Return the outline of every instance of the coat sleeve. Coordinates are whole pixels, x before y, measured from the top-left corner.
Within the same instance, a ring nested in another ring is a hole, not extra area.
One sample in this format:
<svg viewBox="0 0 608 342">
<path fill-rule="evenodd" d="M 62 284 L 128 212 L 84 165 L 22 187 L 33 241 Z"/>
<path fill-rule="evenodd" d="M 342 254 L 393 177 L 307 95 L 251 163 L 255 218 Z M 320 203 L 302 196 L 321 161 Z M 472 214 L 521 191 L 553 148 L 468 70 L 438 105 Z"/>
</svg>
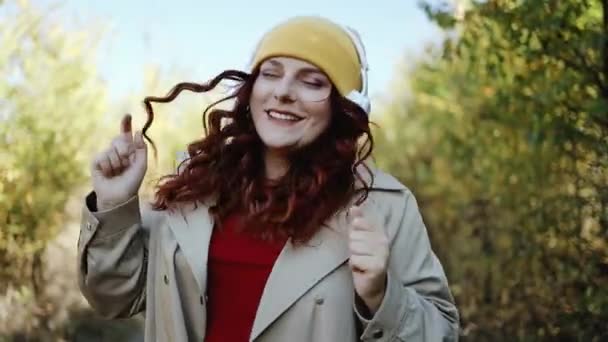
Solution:
<svg viewBox="0 0 608 342">
<path fill-rule="evenodd" d="M 148 245 L 149 237 L 148 230 L 142 223 L 142 218 L 138 196 L 133 197 L 124 203 L 114 208 L 100 212 L 95 211 L 96 207 L 96 197 L 94 191 L 87 196 L 82 212 L 82 216 L 78 246 L 78 279 L 80 290 L 88 302 L 95 311 L 106 318 L 118 318 L 134 316 L 145 308 L 147 264 L 148 262 Z"/>
<path fill-rule="evenodd" d="M 385 296 L 377 312 L 371 317 L 366 315 L 359 301 L 355 301 L 355 313 L 364 329 L 360 337 L 362 341 L 418 341 L 422 342 L 441 341 L 457 341 L 459 332 L 459 315 L 449 288 L 443 268 L 431 248 L 430 241 L 415 198 L 409 190 L 405 189 L 400 195 L 401 199 L 388 201 L 396 204 L 389 209 L 390 213 L 384 223 L 389 227 L 388 231 L 395 231 L 391 243 Z M 393 194 L 388 196 L 398 196 Z"/>
</svg>

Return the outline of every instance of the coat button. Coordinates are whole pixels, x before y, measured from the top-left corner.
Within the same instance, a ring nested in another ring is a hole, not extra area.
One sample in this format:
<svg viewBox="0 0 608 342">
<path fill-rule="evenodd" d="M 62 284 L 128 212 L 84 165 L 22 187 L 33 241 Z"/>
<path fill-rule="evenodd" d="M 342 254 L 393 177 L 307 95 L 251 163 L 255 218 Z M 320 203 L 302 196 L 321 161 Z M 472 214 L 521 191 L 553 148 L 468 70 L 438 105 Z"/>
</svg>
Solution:
<svg viewBox="0 0 608 342">
<path fill-rule="evenodd" d="M 86 227 L 88 230 L 92 230 L 93 226 L 90 222 L 87 222 Z"/>
<path fill-rule="evenodd" d="M 379 329 L 375 330 L 372 334 L 372 337 L 375 339 L 379 339 L 383 337 L 383 331 Z"/>
<path fill-rule="evenodd" d="M 169 284 L 169 280 L 167 276 L 168 275 L 164 275 L 163 279 L 165 284 Z"/>
<path fill-rule="evenodd" d="M 317 298 L 316 297 L 315 302 L 317 305 L 322 305 L 324 302 L 324 298 Z"/>
</svg>

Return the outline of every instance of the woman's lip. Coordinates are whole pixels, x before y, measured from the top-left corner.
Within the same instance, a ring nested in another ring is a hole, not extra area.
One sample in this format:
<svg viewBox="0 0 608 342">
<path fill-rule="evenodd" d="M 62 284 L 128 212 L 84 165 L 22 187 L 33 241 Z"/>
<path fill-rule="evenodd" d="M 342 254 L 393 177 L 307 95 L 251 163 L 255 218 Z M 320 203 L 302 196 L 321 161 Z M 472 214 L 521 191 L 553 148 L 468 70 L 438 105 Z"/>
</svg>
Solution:
<svg viewBox="0 0 608 342">
<path fill-rule="evenodd" d="M 289 111 L 286 111 L 274 109 L 267 109 L 266 112 L 268 114 L 271 112 L 275 112 L 280 114 L 289 115 L 295 117 L 299 119 L 303 119 L 305 118 L 301 116 Z"/>
<path fill-rule="evenodd" d="M 268 120 L 276 124 L 278 124 L 284 126 L 292 126 L 297 124 L 302 121 L 302 119 L 298 120 L 290 120 L 278 119 L 271 116 L 269 111 L 266 111 L 267 117 Z"/>
</svg>

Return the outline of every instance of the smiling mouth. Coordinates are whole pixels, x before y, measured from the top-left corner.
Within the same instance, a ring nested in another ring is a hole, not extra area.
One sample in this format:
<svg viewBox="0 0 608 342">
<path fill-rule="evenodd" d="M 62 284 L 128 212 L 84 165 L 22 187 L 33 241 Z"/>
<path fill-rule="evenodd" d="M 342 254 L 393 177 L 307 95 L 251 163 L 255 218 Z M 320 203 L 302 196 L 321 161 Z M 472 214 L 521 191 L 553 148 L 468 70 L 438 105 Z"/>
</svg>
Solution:
<svg viewBox="0 0 608 342">
<path fill-rule="evenodd" d="M 272 119 L 286 121 L 293 122 L 297 122 L 302 120 L 305 119 L 294 114 L 286 112 L 280 112 L 272 110 L 265 110 L 266 114 Z"/>
</svg>

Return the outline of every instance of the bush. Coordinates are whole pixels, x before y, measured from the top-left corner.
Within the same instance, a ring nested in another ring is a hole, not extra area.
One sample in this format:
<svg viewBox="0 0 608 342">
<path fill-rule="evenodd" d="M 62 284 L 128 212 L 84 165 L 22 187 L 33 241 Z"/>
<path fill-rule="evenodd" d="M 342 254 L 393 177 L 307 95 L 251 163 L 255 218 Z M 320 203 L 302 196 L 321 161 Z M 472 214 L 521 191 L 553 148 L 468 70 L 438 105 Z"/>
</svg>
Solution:
<svg viewBox="0 0 608 342">
<path fill-rule="evenodd" d="M 450 32 L 438 54 L 401 75 L 395 84 L 395 93 L 380 121 L 385 130 L 378 131 L 377 161 L 408 184 L 418 196 L 437 252 L 446 268 L 462 316 L 463 338 L 475 341 L 550 340 L 597 341 L 607 338 L 608 306 L 608 123 L 605 114 L 608 109 L 608 69 L 602 56 L 608 56 L 608 48 L 604 43 L 608 37 L 603 21 L 608 10 L 597 2 L 575 1 L 563 2 L 496 1 L 473 4 L 464 16 L 448 19 L 450 11 L 426 5 L 429 14 Z"/>
</svg>

